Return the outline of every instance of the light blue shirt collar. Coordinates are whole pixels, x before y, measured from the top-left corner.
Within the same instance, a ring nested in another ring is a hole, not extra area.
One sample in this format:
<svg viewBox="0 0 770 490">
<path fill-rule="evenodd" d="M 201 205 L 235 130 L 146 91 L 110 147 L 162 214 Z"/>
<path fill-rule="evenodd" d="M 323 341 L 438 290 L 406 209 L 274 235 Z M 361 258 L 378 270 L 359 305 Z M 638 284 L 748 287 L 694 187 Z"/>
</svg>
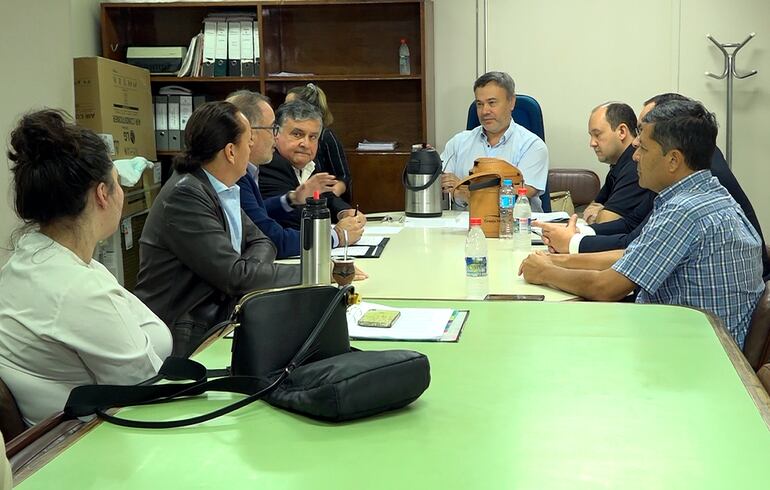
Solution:
<svg viewBox="0 0 770 490">
<path fill-rule="evenodd" d="M 227 186 L 207 171 L 204 169 L 206 176 L 217 194 L 225 215 L 228 225 L 231 242 L 233 248 L 237 253 L 241 253 L 242 231 L 242 224 L 240 202 L 240 189 L 237 184 L 230 187 Z"/>
<path fill-rule="evenodd" d="M 512 137 L 515 130 L 515 121 L 511 120 L 508 127 L 501 137 L 497 144 L 491 146 L 494 148 L 505 144 Z M 483 142 L 488 145 L 489 141 L 486 132 L 483 127 L 479 134 Z"/>
</svg>

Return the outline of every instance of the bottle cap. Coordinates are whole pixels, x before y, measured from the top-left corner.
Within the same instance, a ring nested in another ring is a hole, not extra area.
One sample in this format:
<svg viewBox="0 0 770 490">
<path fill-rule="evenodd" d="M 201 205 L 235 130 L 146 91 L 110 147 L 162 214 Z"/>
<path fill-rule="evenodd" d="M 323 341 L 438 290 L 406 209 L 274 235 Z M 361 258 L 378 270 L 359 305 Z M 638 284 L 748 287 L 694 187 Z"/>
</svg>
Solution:
<svg viewBox="0 0 770 490">
<path fill-rule="evenodd" d="M 503 185 L 508 186 L 512 186 L 512 180 L 510 179 L 504 179 L 503 181 Z"/>
<path fill-rule="evenodd" d="M 473 226 L 481 226 L 482 222 L 482 219 L 478 217 L 474 217 L 470 218 L 470 225 Z"/>
<path fill-rule="evenodd" d="M 314 200 L 318 200 L 320 197 L 319 191 L 314 191 L 313 194 L 313 198 Z"/>
<path fill-rule="evenodd" d="M 404 44 L 407 42 L 407 39 L 405 38 L 401 38 L 400 41 L 403 45 Z"/>
<path fill-rule="evenodd" d="M 522 195 L 526 195 L 527 191 L 528 190 L 524 187 L 521 187 L 517 189 L 517 195 L 521 196 Z"/>
</svg>

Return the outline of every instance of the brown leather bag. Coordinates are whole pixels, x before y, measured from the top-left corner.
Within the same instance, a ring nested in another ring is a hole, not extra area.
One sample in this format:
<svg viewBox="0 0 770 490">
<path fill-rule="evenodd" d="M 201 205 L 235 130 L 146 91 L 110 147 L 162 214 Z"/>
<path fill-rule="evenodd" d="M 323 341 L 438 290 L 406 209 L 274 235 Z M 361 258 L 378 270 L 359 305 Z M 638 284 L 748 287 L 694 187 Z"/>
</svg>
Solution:
<svg viewBox="0 0 770 490">
<path fill-rule="evenodd" d="M 482 229 L 486 237 L 495 238 L 499 236 L 499 191 L 503 179 L 511 179 L 515 189 L 523 184 L 523 177 L 518 168 L 501 159 L 484 157 L 476 159 L 468 177 L 458 183 L 458 187 L 462 185 L 468 186 L 470 195 L 469 202 L 470 218 L 478 217 L 482 219 Z"/>
</svg>

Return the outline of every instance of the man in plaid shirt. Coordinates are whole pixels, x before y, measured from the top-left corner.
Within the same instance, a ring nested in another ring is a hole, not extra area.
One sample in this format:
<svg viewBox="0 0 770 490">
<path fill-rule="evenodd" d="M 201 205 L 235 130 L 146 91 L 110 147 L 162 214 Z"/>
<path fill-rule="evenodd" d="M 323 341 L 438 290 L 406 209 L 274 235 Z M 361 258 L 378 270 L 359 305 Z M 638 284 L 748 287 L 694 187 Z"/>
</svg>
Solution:
<svg viewBox="0 0 770 490">
<path fill-rule="evenodd" d="M 541 252 L 529 256 L 521 265 L 520 272 L 529 283 L 549 285 L 593 300 L 618 301 L 638 287 L 637 302 L 685 305 L 701 308 L 720 317 L 738 345 L 742 348 L 753 310 L 764 288 L 761 273 L 761 240 L 739 206 L 709 171 L 710 158 L 715 149 L 717 130 L 715 117 L 698 102 L 677 100 L 657 105 L 642 119 L 640 132 L 634 143 L 640 185 L 657 193 L 650 218 L 640 235 L 624 250 L 572 255 L 549 255 Z"/>
</svg>

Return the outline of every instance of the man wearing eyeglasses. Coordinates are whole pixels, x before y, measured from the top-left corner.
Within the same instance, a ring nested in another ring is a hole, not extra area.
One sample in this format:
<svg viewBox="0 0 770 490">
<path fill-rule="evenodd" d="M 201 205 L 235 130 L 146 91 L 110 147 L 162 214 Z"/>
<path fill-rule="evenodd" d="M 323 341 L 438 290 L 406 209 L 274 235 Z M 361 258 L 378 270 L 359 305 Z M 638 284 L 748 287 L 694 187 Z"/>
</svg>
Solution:
<svg viewBox="0 0 770 490">
<path fill-rule="evenodd" d="M 326 173 L 317 173 L 289 192 L 263 199 L 258 183 L 259 168 L 272 160 L 275 140 L 279 127 L 275 122 L 275 117 L 268 98 L 258 93 L 247 90 L 240 90 L 229 95 L 227 101 L 235 105 L 247 118 L 251 124 L 253 145 L 250 154 L 250 163 L 246 173 L 237 183 L 240 188 L 240 197 L 241 207 L 262 232 L 270 238 L 276 246 L 278 259 L 299 255 L 300 251 L 299 230 L 285 227 L 275 220 L 291 219 L 291 214 L 294 210 L 293 206 L 302 203 L 316 191 L 323 192 L 336 182 L 333 176 Z M 333 228 L 331 238 L 333 247 L 345 243 L 346 235 L 348 245 L 357 242 L 362 235 L 363 227 L 353 217 L 345 217 Z"/>
<path fill-rule="evenodd" d="M 280 128 L 276 138 L 276 148 L 271 162 L 259 169 L 259 187 L 264 197 L 285 196 L 285 203 L 296 207 L 287 216 L 277 219 L 281 224 L 288 227 L 299 229 L 301 220 L 300 207 L 306 202 L 298 191 L 323 174 L 330 178 L 320 182 L 323 186 L 320 193 L 326 200 L 333 222 L 346 225 L 345 218 L 352 218 L 359 228 L 352 231 L 361 231 L 366 219 L 362 213 L 358 213 L 349 204 L 331 191 L 336 181 L 333 177 L 316 171 L 314 160 L 318 147 L 318 141 L 322 128 L 322 115 L 318 109 L 304 101 L 297 100 L 282 104 L 278 109 L 276 117 Z"/>
</svg>

